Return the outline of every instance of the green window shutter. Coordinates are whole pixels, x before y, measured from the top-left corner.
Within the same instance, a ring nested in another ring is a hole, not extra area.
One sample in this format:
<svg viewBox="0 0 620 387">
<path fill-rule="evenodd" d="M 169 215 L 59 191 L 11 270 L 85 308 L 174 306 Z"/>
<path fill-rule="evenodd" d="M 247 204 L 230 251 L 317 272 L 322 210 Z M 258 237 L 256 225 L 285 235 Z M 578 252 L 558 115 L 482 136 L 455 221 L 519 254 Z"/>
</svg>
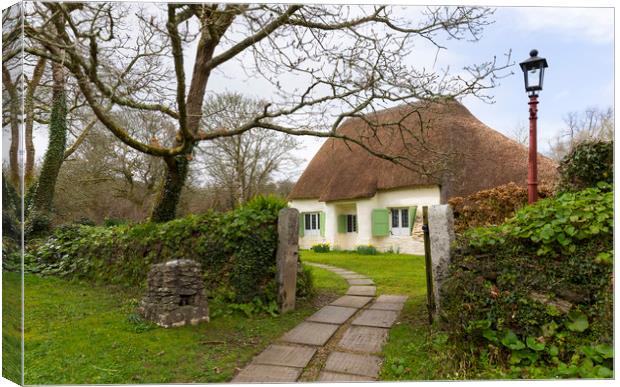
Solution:
<svg viewBox="0 0 620 387">
<path fill-rule="evenodd" d="M 412 234 L 412 230 L 415 222 L 417 209 L 417 206 L 412 206 L 414 207 L 409 207 L 408 213 L 409 217 L 410 232 L 410 236 Z"/>
<path fill-rule="evenodd" d="M 304 236 L 304 213 L 300 213 L 299 218 L 299 236 L 302 237 Z"/>
<path fill-rule="evenodd" d="M 347 215 L 338 215 L 338 223 L 337 227 L 338 229 L 338 233 L 346 233 L 347 231 Z"/>
<path fill-rule="evenodd" d="M 372 236 L 388 236 L 390 231 L 389 228 L 389 211 L 386 209 L 373 209 L 371 214 L 372 228 Z"/>
<path fill-rule="evenodd" d="M 320 236 L 323 237 L 325 236 L 325 219 L 326 217 L 325 212 L 321 211 L 320 214 L 319 224 L 320 232 Z"/>
</svg>

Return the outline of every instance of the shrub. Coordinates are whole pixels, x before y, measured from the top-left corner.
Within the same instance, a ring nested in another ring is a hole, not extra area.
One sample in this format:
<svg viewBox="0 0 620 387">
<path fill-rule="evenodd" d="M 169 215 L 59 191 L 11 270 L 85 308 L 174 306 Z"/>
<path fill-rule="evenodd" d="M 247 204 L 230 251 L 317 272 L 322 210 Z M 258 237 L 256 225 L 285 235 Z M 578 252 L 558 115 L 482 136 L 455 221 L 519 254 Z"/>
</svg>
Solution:
<svg viewBox="0 0 620 387">
<path fill-rule="evenodd" d="M 128 221 L 125 219 L 111 218 L 107 218 L 107 216 L 104 220 L 104 224 L 102 224 L 106 227 L 111 227 L 115 226 L 128 224 Z"/>
<path fill-rule="evenodd" d="M 613 262 L 613 192 L 608 184 L 600 183 L 596 187 L 573 193 L 565 193 L 554 199 L 544 199 L 517 212 L 515 216 L 499 226 L 473 229 L 459 238 L 448 276 L 442 288 L 442 320 L 453 341 L 461 346 L 463 359 L 476 355 L 487 363 L 491 357 L 495 363 L 504 367 L 512 377 L 609 377 L 612 368 L 613 312 L 612 288 Z"/>
<path fill-rule="evenodd" d="M 209 212 L 199 216 L 194 215 L 164 223 L 148 223 L 133 225 L 121 225 L 109 227 L 94 227 L 79 225 L 71 225 L 58 228 L 48 240 L 29 253 L 28 259 L 30 270 L 42 273 L 136 286 L 143 285 L 151 264 L 181 258 L 194 259 L 202 264 L 207 289 L 211 291 L 218 289 L 232 289 L 236 302 L 249 302 L 258 296 L 267 299 L 275 298 L 275 256 L 277 245 L 277 221 L 278 211 L 287 205 L 285 201 L 271 197 L 258 197 L 238 209 L 225 213 Z"/>
<path fill-rule="evenodd" d="M 377 255 L 378 253 L 377 249 L 374 246 L 370 245 L 361 245 L 356 247 L 356 251 L 358 254 L 365 255 Z"/>
<path fill-rule="evenodd" d="M 330 251 L 330 245 L 327 243 L 323 243 L 319 244 L 316 244 L 311 247 L 312 248 L 310 249 L 316 253 L 325 253 Z"/>
<path fill-rule="evenodd" d="M 613 185 L 613 142 L 593 141 L 586 141 L 574 146 L 570 153 L 561 161 L 559 169 L 561 175 L 560 186 L 560 190 L 565 191 L 573 191 L 595 186 L 598 182 L 602 181 Z"/>
<path fill-rule="evenodd" d="M 528 191 L 526 187 L 522 187 L 512 182 L 490 189 L 480 191 L 465 197 L 455 197 L 450 199 L 449 203 L 452 207 L 454 214 L 454 224 L 456 233 L 461 233 L 471 228 L 476 227 L 501 224 L 507 219 L 513 216 L 520 209 L 528 204 Z M 539 187 L 539 198 L 546 198 L 553 195 L 552 189 L 546 187 Z"/>
</svg>

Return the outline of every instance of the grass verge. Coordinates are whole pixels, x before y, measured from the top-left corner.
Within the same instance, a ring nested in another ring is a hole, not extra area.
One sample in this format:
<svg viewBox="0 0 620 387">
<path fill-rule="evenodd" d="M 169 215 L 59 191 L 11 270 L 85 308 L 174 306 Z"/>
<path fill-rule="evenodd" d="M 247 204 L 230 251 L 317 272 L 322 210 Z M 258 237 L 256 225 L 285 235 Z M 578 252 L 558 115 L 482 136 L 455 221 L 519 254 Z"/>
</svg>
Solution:
<svg viewBox="0 0 620 387">
<path fill-rule="evenodd" d="M 274 339 L 293 327 L 319 307 L 307 301 L 300 302 L 296 311 L 280 316 L 259 315 L 249 318 L 240 314 L 214 313 L 225 306 L 210 302 L 211 315 L 219 315 L 206 324 L 170 329 L 159 328 L 140 319 L 135 313 L 136 302 L 141 296 L 141 290 L 97 285 L 82 282 L 27 275 L 25 279 L 26 294 L 25 361 L 25 384 L 67 384 L 202 383 L 227 382 L 235 373 L 235 368 L 243 366 Z"/>
</svg>

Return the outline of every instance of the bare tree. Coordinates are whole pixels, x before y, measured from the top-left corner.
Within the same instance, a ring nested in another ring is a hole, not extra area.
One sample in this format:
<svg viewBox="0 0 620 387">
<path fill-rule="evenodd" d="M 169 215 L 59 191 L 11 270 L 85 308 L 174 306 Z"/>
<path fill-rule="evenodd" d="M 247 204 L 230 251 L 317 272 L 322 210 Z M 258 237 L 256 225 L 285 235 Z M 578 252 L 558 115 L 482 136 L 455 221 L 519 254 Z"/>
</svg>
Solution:
<svg viewBox="0 0 620 387">
<path fill-rule="evenodd" d="M 571 150 L 578 143 L 588 140 L 592 140 L 613 141 L 614 133 L 614 114 L 612 106 L 603 109 L 596 107 L 591 107 L 579 112 L 573 112 L 567 113 L 564 117 L 565 128 L 554 138 L 549 141 L 550 151 L 550 157 L 557 161 L 561 161 Z"/>
<path fill-rule="evenodd" d="M 510 137 L 521 145 L 528 146 L 529 142 L 529 129 L 524 122 L 519 122 L 512 130 L 510 134 Z"/>
<path fill-rule="evenodd" d="M 62 64 L 71 71 L 90 107 L 102 123 L 123 142 L 138 151 L 163 158 L 167 167 L 166 178 L 151 217 L 155 222 L 174 218 L 180 193 L 186 179 L 193 150 L 199 142 L 234 136 L 259 128 L 290 134 L 340 138 L 363 147 L 374 155 L 414 169 L 419 167 L 415 160 L 375 151 L 359 138 L 347 136 L 336 130 L 346 118 L 357 117 L 399 103 L 474 95 L 486 98 L 485 91 L 494 86 L 499 72 L 509 64 L 498 66 L 495 59 L 468 67 L 455 74 L 411 67 L 402 59 L 411 54 L 417 39 L 427 40 L 442 49 L 440 36 L 478 40 L 493 11 L 476 7 L 443 7 L 423 9 L 416 18 L 409 19 L 399 16 L 411 13 L 385 6 L 342 6 L 263 4 L 166 4 L 137 9 L 119 3 L 87 3 L 80 9 L 71 9 L 64 3 L 48 4 L 49 13 L 25 25 L 25 32 L 47 50 L 28 47 L 28 52 Z M 200 127 L 203 120 L 203 102 L 210 76 L 234 59 L 239 62 L 251 81 L 266 80 L 280 91 L 256 114 L 236 126 L 209 130 Z M 152 111 L 176 120 L 176 134 L 173 142 L 146 143 L 130 135 L 130 131 L 102 106 L 101 100 L 133 109 Z M 186 62 L 194 60 L 191 78 L 185 72 Z M 60 46 L 65 52 L 64 58 L 54 53 Z M 46 27 L 53 23 L 59 34 Z"/>
<path fill-rule="evenodd" d="M 266 186 L 272 182 L 275 173 L 285 173 L 299 161 L 292 154 L 298 146 L 298 140 L 293 136 L 259 128 L 254 128 L 240 135 L 215 139 L 198 145 L 196 152 L 195 169 L 206 176 L 208 186 L 227 193 L 226 207 L 230 208 L 246 202 L 254 196 L 265 191 Z M 237 127 L 260 113 L 266 103 L 264 101 L 247 98 L 235 93 L 228 93 L 211 98 L 205 103 L 203 129 L 208 132 Z"/>
</svg>

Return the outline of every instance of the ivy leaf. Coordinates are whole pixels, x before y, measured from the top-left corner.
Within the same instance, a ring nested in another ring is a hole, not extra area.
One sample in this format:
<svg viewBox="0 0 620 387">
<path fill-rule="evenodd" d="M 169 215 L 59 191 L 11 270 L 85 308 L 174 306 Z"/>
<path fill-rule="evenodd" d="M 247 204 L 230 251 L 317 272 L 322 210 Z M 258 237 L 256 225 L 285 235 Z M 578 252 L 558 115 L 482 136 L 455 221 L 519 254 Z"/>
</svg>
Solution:
<svg viewBox="0 0 620 387">
<path fill-rule="evenodd" d="M 557 346 L 556 345 L 552 345 L 548 348 L 548 352 L 551 357 L 557 357 L 559 353 L 559 350 Z"/>
<path fill-rule="evenodd" d="M 599 365 L 593 368 L 595 372 L 597 377 L 602 378 L 612 378 L 613 376 L 613 370 L 612 372 L 609 368 Z"/>
<path fill-rule="evenodd" d="M 497 332 L 491 329 L 487 329 L 483 331 L 483 337 L 492 342 L 496 343 L 498 340 L 497 336 Z"/>
<path fill-rule="evenodd" d="M 581 312 L 577 311 L 573 311 L 568 314 L 569 321 L 565 321 L 565 325 L 570 331 L 577 332 L 582 332 L 586 330 L 589 326 L 588 320 L 586 315 Z"/>
<path fill-rule="evenodd" d="M 598 354 L 599 354 L 605 359 L 609 359 L 614 357 L 614 350 L 612 346 L 605 344 L 599 344 L 594 347 Z"/>
<path fill-rule="evenodd" d="M 554 335 L 558 326 L 555 322 L 556 321 L 550 321 L 552 322 L 543 325 L 542 328 L 542 332 L 543 336 L 548 337 L 550 337 Z"/>
<path fill-rule="evenodd" d="M 516 335 L 512 330 L 508 330 L 505 335 L 501 342 L 504 346 L 512 350 L 520 350 L 524 348 L 525 348 L 525 344 L 521 341 L 520 341 Z"/>
<path fill-rule="evenodd" d="M 534 337 L 528 336 L 526 340 L 527 347 L 534 350 L 535 351 L 542 351 L 545 347 L 545 343 L 538 342 Z"/>
</svg>

